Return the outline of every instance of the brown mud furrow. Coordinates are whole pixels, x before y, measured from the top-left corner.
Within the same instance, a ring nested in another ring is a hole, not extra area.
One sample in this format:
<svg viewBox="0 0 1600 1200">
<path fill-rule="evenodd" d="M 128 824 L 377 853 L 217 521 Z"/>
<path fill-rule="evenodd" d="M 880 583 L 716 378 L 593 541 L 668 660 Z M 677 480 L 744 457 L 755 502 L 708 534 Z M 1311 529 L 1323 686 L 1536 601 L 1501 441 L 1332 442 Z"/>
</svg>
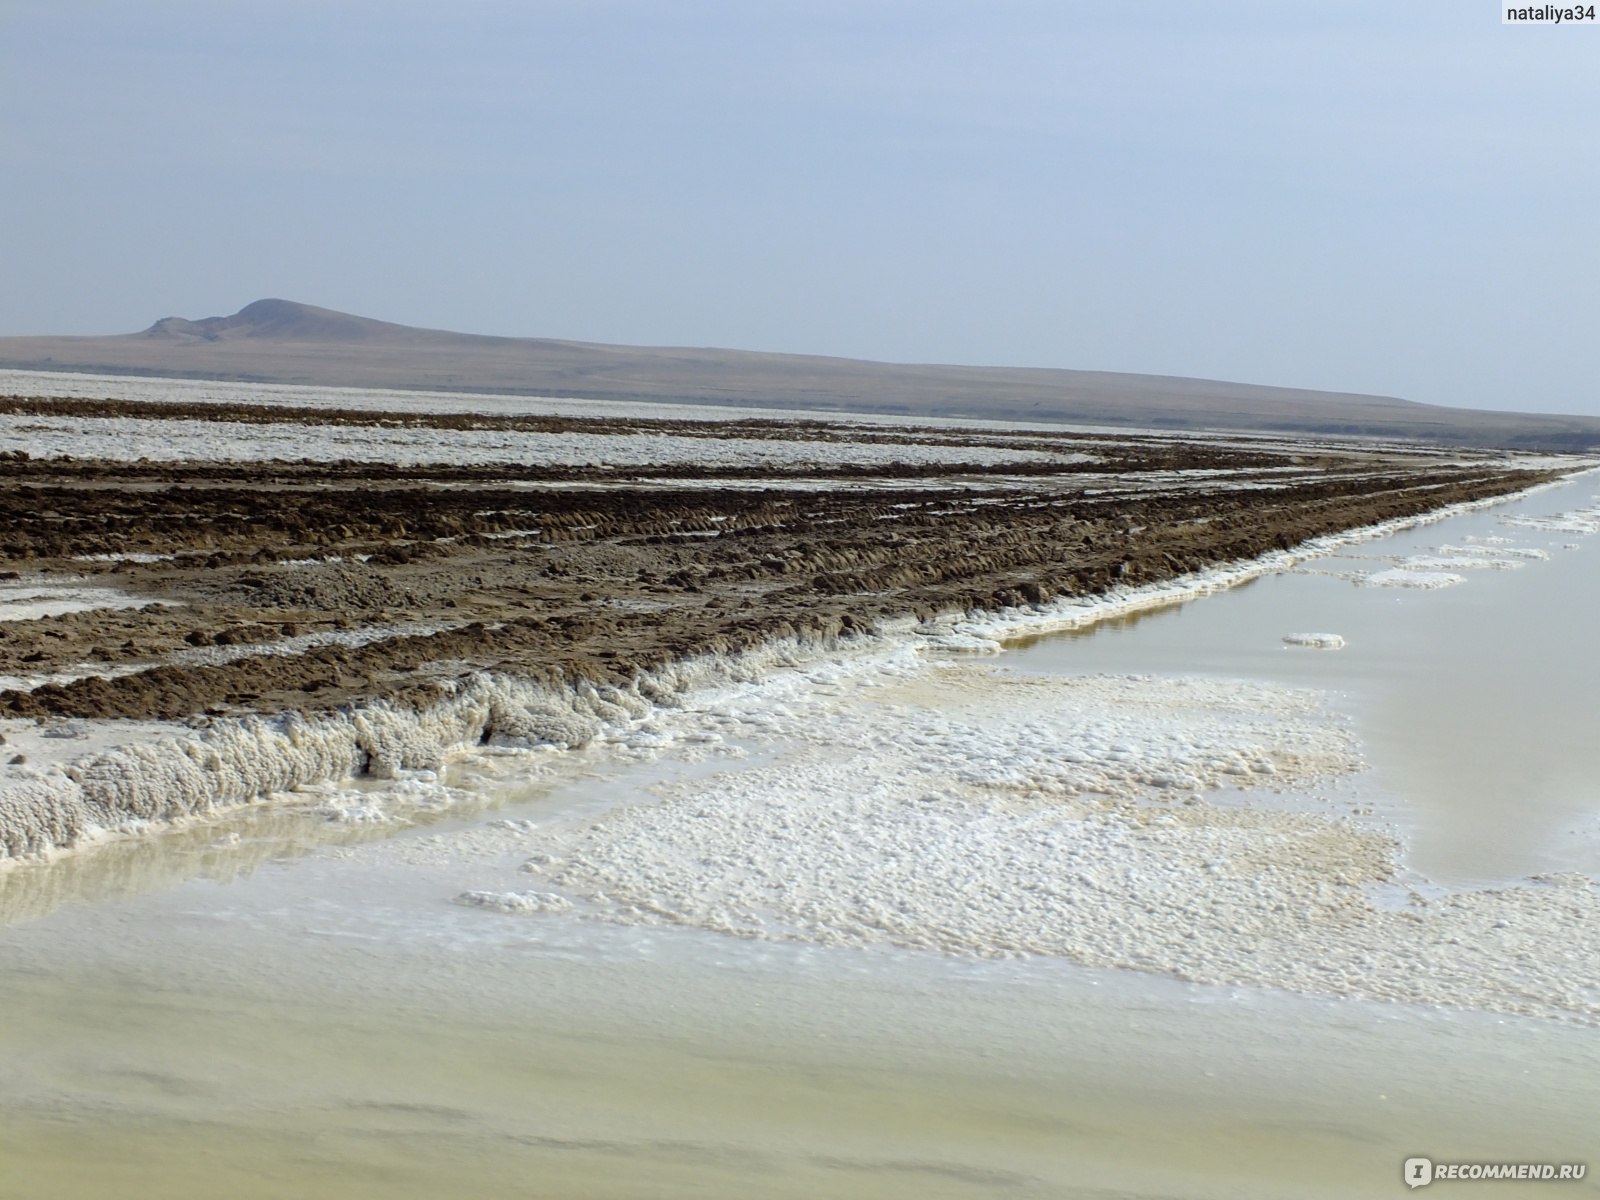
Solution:
<svg viewBox="0 0 1600 1200">
<path fill-rule="evenodd" d="M 0 622 L 0 677 L 86 676 L 0 694 L 0 714 L 27 717 L 158 717 L 331 709 L 377 697 L 426 702 L 447 679 L 486 669 L 552 682 L 580 678 L 620 683 L 685 655 L 743 650 L 786 635 L 849 635 L 884 619 L 1006 607 L 1173 578 L 1214 564 L 1247 559 L 1330 533 L 1523 489 L 1560 472 L 1513 470 L 1489 461 L 1442 467 L 1430 455 L 1366 450 L 1246 450 L 1156 440 L 1136 445 L 1094 445 L 1108 471 L 1054 468 L 1024 487 L 984 485 L 1018 470 L 928 467 L 887 486 L 869 470 L 828 486 L 779 490 L 717 487 L 629 486 L 604 469 L 574 470 L 584 487 L 513 488 L 516 469 L 358 467 L 353 464 L 154 464 L 12 459 L 0 472 L 0 550 L 14 586 L 123 588 L 146 606 Z M 1169 470 L 1228 472 L 1175 490 Z"/>
</svg>

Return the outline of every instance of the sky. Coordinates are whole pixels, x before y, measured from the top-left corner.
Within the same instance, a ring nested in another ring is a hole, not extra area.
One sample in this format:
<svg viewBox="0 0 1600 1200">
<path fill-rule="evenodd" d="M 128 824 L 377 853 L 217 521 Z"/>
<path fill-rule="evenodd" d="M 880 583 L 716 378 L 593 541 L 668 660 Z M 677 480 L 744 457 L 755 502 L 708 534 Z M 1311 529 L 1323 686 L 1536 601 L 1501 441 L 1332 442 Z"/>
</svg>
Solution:
<svg viewBox="0 0 1600 1200">
<path fill-rule="evenodd" d="M 1600 27 L 1503 26 L 1494 0 L 1139 1 L 661 0 L 276 0 L 272 3 L 0 1 L 0 334 L 133 332 L 164 316 L 220 316 L 269 295 L 413 325 L 491 334 L 816 353 L 878 359 L 1134 371 L 1374 393 L 1476 407 L 1600 414 Z"/>
</svg>

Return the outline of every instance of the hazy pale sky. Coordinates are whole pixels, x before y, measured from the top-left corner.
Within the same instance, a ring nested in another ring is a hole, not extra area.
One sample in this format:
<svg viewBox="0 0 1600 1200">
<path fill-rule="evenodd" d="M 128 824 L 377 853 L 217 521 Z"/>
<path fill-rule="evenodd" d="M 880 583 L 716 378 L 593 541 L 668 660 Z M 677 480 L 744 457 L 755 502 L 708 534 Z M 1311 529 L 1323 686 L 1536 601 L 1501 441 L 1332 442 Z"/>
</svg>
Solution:
<svg viewBox="0 0 1600 1200">
<path fill-rule="evenodd" d="M 627 0 L 219 2 L 0 0 L 0 334 L 131 332 L 164 315 L 219 316 L 260 297 L 279 296 L 398 322 L 476 332 L 633 343 L 708 345 L 886 359 L 1125 370 L 1381 393 L 1446 404 L 1600 414 L 1600 27 L 1503 27 L 1494 0 L 1139 1 Z"/>
</svg>

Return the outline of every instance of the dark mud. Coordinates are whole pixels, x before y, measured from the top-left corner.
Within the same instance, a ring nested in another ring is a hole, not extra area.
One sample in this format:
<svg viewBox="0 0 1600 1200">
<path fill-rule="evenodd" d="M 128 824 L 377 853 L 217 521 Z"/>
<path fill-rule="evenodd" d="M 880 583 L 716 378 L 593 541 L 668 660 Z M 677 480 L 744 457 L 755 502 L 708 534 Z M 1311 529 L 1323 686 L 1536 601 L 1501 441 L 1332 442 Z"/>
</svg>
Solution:
<svg viewBox="0 0 1600 1200">
<path fill-rule="evenodd" d="M 1016 442 L 1095 454 L 1095 463 L 936 467 L 804 469 L 785 488 L 715 486 L 728 475 L 676 466 L 617 473 L 603 468 L 379 467 L 363 464 L 135 464 L 16 458 L 0 465 L 0 565 L 23 581 L 77 579 L 130 591 L 147 606 L 0 623 L 0 676 L 88 675 L 71 682 L 0 692 L 0 715 L 28 717 L 176 717 L 333 708 L 372 698 L 431 700 L 441 680 L 484 668 L 533 678 L 623 681 L 682 655 L 742 650 L 784 634 L 847 635 L 884 618 L 1026 604 L 1161 580 L 1345 529 L 1526 488 L 1559 472 L 1511 470 L 1493 461 L 1441 466 L 1430 455 L 1310 446 L 1226 448 L 1162 438 L 1096 439 L 1051 432 Z M 315 634 L 324 642 L 404 622 L 438 628 L 351 645 L 317 644 L 284 656 L 258 652 Z M 793 422 L 676 423 L 747 437 L 756 423 L 795 437 Z M 122 402 L 11 400 L 36 412 L 74 405 L 126 407 Z M 456 420 L 455 414 L 333 414 L 339 419 Z M 171 555 L 162 562 L 81 561 L 81 555 Z M 1215 480 L 1152 475 L 1176 470 L 1228 472 Z M 187 407 L 139 404 L 137 416 Z M 611 422 L 611 432 L 638 432 L 640 422 Z M 306 414 L 274 407 L 276 420 Z M 204 663 L 203 648 L 227 650 Z"/>
</svg>

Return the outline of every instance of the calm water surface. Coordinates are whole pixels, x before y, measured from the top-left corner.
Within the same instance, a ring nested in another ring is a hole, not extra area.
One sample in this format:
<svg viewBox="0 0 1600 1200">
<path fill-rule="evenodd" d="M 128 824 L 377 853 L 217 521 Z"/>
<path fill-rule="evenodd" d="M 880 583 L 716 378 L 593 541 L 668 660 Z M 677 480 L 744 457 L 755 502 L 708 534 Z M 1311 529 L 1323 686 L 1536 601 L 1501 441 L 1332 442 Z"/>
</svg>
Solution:
<svg viewBox="0 0 1600 1200">
<path fill-rule="evenodd" d="M 1551 514 L 1593 502 L 1596 477 L 1588 476 L 1508 506 L 1499 506 L 1354 547 L 1351 558 L 1318 559 L 1304 565 L 1316 571 L 1378 570 L 1389 556 L 1420 554 L 1445 544 L 1495 548 L 1467 538 L 1506 537 L 1516 546 L 1547 550 L 1551 557 L 1516 570 L 1471 569 L 1459 585 L 1437 590 L 1365 587 L 1325 574 L 1277 574 L 1211 597 L 1032 642 L 1014 655 L 1019 668 L 1072 673 L 1121 672 L 1228 675 L 1326 688 L 1354 718 L 1378 787 L 1388 792 L 1410 842 L 1408 864 L 1437 882 L 1468 885 L 1505 881 L 1550 871 L 1600 872 L 1595 816 L 1600 810 L 1600 659 L 1594 652 L 1600 597 L 1600 546 L 1581 536 L 1504 525 L 1499 518 L 1510 513 Z M 1346 638 L 1346 648 L 1330 652 L 1283 645 L 1283 634 L 1330 631 Z"/>
</svg>

